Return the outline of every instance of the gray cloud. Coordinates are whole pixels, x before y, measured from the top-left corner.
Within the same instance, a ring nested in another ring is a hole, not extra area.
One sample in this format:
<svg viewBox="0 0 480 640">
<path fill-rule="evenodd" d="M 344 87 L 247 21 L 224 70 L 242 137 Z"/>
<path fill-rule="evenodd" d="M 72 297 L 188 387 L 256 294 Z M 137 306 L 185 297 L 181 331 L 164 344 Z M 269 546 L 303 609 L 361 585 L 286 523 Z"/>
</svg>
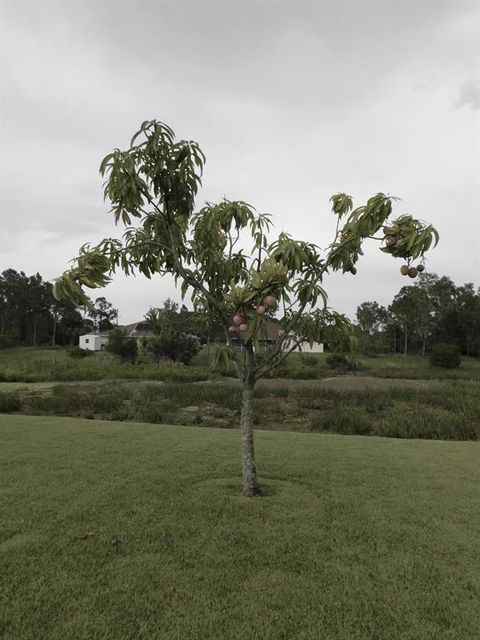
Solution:
<svg viewBox="0 0 480 640">
<path fill-rule="evenodd" d="M 207 156 L 204 186 L 198 202 L 226 197 L 243 199 L 275 216 L 276 227 L 326 246 L 335 225 L 327 203 L 332 192 L 348 190 L 359 203 L 380 189 L 403 197 L 397 212 L 408 212 L 433 221 L 442 233 L 442 242 L 429 260 L 429 268 L 460 281 L 479 281 L 478 131 L 472 109 L 451 106 L 478 107 L 478 89 L 471 81 L 475 74 L 475 42 L 478 37 L 475 2 L 396 2 L 292 3 L 107 3 L 8 3 L 4 6 L 3 55 L 2 152 L 6 160 L 2 175 L 2 243 L 0 264 L 40 272 L 51 278 L 62 271 L 81 244 L 117 233 L 102 195 L 98 164 L 112 147 L 125 145 L 141 120 L 154 117 L 169 123 L 180 137 L 198 139 Z M 398 265 L 371 247 L 359 267 L 358 277 L 332 278 L 331 303 L 350 314 L 366 298 L 388 302 L 404 282 L 398 278 Z M 129 280 L 119 277 L 106 290 L 128 322 L 173 293 L 171 279 Z"/>
<path fill-rule="evenodd" d="M 466 82 L 462 87 L 459 94 L 457 102 L 457 106 L 470 106 L 476 110 L 480 109 L 480 81 L 475 82 L 473 80 L 469 82 Z"/>
</svg>

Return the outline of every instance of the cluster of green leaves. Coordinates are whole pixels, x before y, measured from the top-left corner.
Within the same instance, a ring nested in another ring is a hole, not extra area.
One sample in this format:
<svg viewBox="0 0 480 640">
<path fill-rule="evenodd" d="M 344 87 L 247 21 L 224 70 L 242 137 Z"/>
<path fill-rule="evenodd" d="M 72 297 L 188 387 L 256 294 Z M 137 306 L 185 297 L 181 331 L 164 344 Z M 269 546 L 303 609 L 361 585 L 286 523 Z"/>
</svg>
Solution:
<svg viewBox="0 0 480 640">
<path fill-rule="evenodd" d="M 263 214 L 256 214 L 252 207 L 245 202 L 224 200 L 218 204 L 209 203 L 193 216 L 191 223 L 192 239 L 187 245 L 188 263 L 194 266 L 198 279 L 208 285 L 208 293 L 219 301 L 223 299 L 231 287 L 247 280 L 249 272 L 248 256 L 242 248 L 238 246 L 241 233 L 247 231 L 254 240 L 256 245 L 264 241 L 264 231 L 270 227 L 269 215 Z M 193 287 L 192 291 L 194 300 L 205 300 L 205 295 L 197 288 Z M 184 296 L 191 287 L 189 280 L 183 280 L 181 289 Z"/>
<path fill-rule="evenodd" d="M 331 197 L 333 213 L 338 216 L 339 220 L 350 212 L 346 222 L 337 235 L 334 242 L 330 247 L 331 256 L 329 261 L 332 269 L 356 273 L 355 265 L 359 258 L 363 254 L 362 245 L 366 238 L 375 238 L 375 234 L 383 227 L 383 239 L 385 246 L 380 249 L 394 257 L 405 258 L 416 258 L 425 254 L 431 247 L 436 245 L 439 239 L 438 233 L 433 226 L 416 219 L 409 215 L 403 215 L 390 222 L 388 220 L 392 212 L 392 201 L 397 199 L 379 192 L 367 201 L 366 205 L 352 210 L 353 204 L 351 197 L 344 194 L 337 194 Z"/>
<path fill-rule="evenodd" d="M 317 309 L 311 313 L 302 315 L 298 322 L 295 316 L 295 312 L 291 312 L 286 322 L 287 331 L 290 324 L 293 324 L 294 336 L 301 336 L 303 340 L 313 345 L 316 342 L 327 342 L 335 351 L 350 351 L 353 338 L 351 323 L 345 315 L 334 311 L 330 309 Z"/>
<path fill-rule="evenodd" d="M 171 128 L 163 123 L 154 120 L 143 122 L 140 128 L 131 139 L 130 148 L 126 151 L 115 150 L 104 158 L 100 166 L 101 176 L 109 175 L 104 187 L 104 195 L 111 203 L 116 223 L 120 220 L 126 225 L 130 225 L 132 217 L 141 218 L 143 209 L 147 205 L 154 205 L 155 209 L 173 217 L 188 219 L 193 210 L 195 196 L 201 183 L 200 178 L 205 158 L 197 143 L 190 141 L 175 141 L 175 135 Z"/>
<path fill-rule="evenodd" d="M 56 280 L 53 289 L 53 294 L 58 300 L 67 299 L 77 307 L 84 306 L 82 307 L 92 308 L 92 302 L 85 293 L 82 287 L 95 288 L 104 288 L 110 281 L 109 273 L 111 270 L 111 263 L 108 256 L 103 253 L 100 248 L 94 248 L 92 251 L 87 243 L 80 250 L 80 254 L 76 261 L 78 265 L 69 272 L 69 277 L 63 277 Z"/>
<path fill-rule="evenodd" d="M 381 250 L 397 258 L 415 259 L 425 254 L 433 244 L 434 246 L 438 243 L 439 237 L 438 233 L 434 227 L 413 218 L 409 215 L 404 215 L 397 218 L 391 225 L 384 228 L 386 246 L 381 248 Z"/>
</svg>

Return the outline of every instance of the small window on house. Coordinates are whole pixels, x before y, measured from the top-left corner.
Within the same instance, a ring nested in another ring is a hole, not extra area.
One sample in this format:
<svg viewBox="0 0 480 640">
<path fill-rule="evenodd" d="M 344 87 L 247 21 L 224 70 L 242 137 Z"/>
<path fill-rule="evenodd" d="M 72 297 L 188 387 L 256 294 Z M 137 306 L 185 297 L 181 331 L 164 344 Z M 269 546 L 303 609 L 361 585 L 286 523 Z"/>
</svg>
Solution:
<svg viewBox="0 0 480 640">
<path fill-rule="evenodd" d="M 85 343 L 88 344 L 89 343 L 89 339 L 85 339 Z"/>
</svg>

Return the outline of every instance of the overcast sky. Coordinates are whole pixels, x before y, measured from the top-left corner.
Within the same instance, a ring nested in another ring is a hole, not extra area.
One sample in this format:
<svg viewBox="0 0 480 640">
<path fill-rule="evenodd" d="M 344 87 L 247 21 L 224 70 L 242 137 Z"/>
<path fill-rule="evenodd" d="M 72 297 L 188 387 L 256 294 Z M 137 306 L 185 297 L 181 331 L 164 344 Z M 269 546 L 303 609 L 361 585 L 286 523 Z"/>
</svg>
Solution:
<svg viewBox="0 0 480 640">
<path fill-rule="evenodd" d="M 476 2 L 397 1 L 320 2 L 21 2 L 3 2 L 1 8 L 1 181 L 0 270 L 10 267 L 51 280 L 64 271 L 83 243 L 117 233 L 102 194 L 98 163 L 114 147 L 124 147 L 143 120 L 155 118 L 170 124 L 179 137 L 198 141 L 207 157 L 203 189 L 197 200 L 241 199 L 274 216 L 277 230 L 326 246 L 335 227 L 328 200 L 334 192 L 350 193 L 358 206 L 379 190 L 402 198 L 395 211 L 431 221 L 439 230 L 442 242 L 429 256 L 427 268 L 458 283 L 480 282 L 479 114 L 480 110 L 480 4 Z M 374 300 L 387 305 L 406 280 L 399 275 L 400 261 L 387 257 L 372 244 L 359 264 L 357 276 L 333 276 L 329 281 L 330 305 L 352 317 L 361 301 Z M 169 279 L 117 278 L 106 289 L 93 292 L 93 298 L 103 294 L 120 309 L 121 324 L 141 319 L 150 306 L 160 306 L 167 296 L 180 299 Z"/>
</svg>

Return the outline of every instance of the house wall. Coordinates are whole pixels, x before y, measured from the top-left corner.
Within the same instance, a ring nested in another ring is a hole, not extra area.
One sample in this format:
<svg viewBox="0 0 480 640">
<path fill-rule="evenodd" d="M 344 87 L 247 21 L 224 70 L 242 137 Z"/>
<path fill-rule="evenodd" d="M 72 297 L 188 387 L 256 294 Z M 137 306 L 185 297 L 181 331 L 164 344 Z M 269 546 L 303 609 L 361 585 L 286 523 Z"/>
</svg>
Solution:
<svg viewBox="0 0 480 640">
<path fill-rule="evenodd" d="M 79 347 L 86 350 L 95 351 L 95 336 L 91 334 L 87 334 L 79 337 Z"/>
<path fill-rule="evenodd" d="M 299 348 L 295 349 L 295 351 L 299 351 L 303 353 L 309 354 L 310 353 L 323 353 L 324 351 L 324 347 L 323 343 L 315 343 L 311 346 L 308 342 L 305 342 L 301 344 Z"/>
<path fill-rule="evenodd" d="M 324 353 L 324 343 L 315 343 L 311 346 L 309 342 L 302 342 L 300 346 L 294 349 L 295 352 L 300 352 L 305 354 Z M 243 351 L 243 344 L 240 339 L 233 339 L 232 344 L 233 348 L 237 351 Z M 260 351 L 266 351 L 267 347 L 270 342 L 272 345 L 274 341 L 260 341 L 259 348 Z M 284 350 L 287 350 L 289 348 L 289 344 L 287 341 L 284 346 Z"/>
<path fill-rule="evenodd" d="M 94 334 L 87 334 L 79 337 L 79 347 L 86 350 L 93 351 L 99 351 L 103 349 L 106 345 L 108 341 L 108 337 Z"/>
<path fill-rule="evenodd" d="M 96 337 L 95 335 L 95 351 L 99 351 L 104 349 L 108 342 L 108 337 L 104 336 L 97 335 Z"/>
</svg>

